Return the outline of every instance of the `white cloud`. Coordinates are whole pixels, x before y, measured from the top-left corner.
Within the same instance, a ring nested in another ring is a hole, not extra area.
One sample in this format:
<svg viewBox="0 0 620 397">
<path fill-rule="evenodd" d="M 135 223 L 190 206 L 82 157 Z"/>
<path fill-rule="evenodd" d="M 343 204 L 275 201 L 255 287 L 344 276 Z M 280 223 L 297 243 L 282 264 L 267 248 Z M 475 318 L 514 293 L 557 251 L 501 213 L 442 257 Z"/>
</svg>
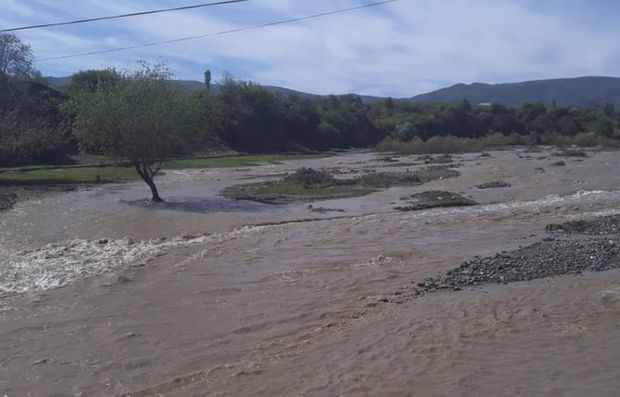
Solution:
<svg viewBox="0 0 620 397">
<path fill-rule="evenodd" d="M 561 2 L 545 10 L 536 9 L 527 1 L 503 2 L 484 0 L 456 1 L 402 0 L 389 5 L 285 25 L 130 51 L 38 64 L 45 73 L 68 74 L 80 69 L 132 62 L 137 59 L 156 60 L 162 57 L 169 59 L 180 78 L 200 79 L 205 68 L 231 71 L 241 78 L 322 94 L 353 92 L 378 95 L 408 96 L 460 82 L 498 82 L 582 75 L 620 75 L 620 40 L 616 39 L 619 28 L 602 29 L 577 20 L 570 3 Z M 29 31 L 22 36 L 31 43 L 39 57 L 69 54 L 209 33 L 363 4 L 358 0 L 316 1 L 257 0 L 237 5 L 162 14 L 46 30 Z M 74 16 L 90 17 L 145 9 L 144 2 L 95 0 L 46 2 L 35 0 L 19 2 L 22 8 L 0 8 L 0 23 L 41 23 L 41 15 L 28 15 L 29 5 L 47 3 L 45 21 Z M 149 3 L 149 8 L 168 7 L 180 4 L 169 0 Z M 13 0 L 5 0 L 12 5 L 19 4 Z"/>
</svg>

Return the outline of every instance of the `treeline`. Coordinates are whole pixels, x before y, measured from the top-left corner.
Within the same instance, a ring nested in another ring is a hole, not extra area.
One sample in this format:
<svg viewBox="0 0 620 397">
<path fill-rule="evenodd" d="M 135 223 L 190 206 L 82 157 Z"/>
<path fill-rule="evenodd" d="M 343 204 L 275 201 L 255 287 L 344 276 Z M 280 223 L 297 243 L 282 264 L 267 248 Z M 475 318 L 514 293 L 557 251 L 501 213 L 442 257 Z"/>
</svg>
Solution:
<svg viewBox="0 0 620 397">
<path fill-rule="evenodd" d="M 71 133 L 71 126 L 62 110 L 62 105 L 66 100 L 65 95 L 44 85 L 39 74 L 33 67 L 34 56 L 30 47 L 14 35 L 0 34 L 0 165 L 14 165 L 33 162 L 51 163 L 61 161 L 77 150 L 77 143 Z"/>
<path fill-rule="evenodd" d="M 217 138 L 234 149 L 245 152 L 262 152 L 312 150 L 322 150 L 330 148 L 365 147 L 374 145 L 384 137 L 372 122 L 369 116 L 369 108 L 356 96 L 330 97 L 310 100 L 294 95 L 286 97 L 271 92 L 258 84 L 238 80 L 229 75 L 225 75 L 215 93 L 205 92 L 201 95 L 207 120 L 205 127 L 211 131 L 211 135 Z"/>
<path fill-rule="evenodd" d="M 465 101 L 449 104 L 413 104 L 387 100 L 369 104 L 363 102 L 360 97 L 352 95 L 305 99 L 295 95 L 285 97 L 271 92 L 257 84 L 225 76 L 216 91 L 183 89 L 187 106 L 196 116 L 178 122 L 200 122 L 199 128 L 192 127 L 194 136 L 179 143 L 173 155 L 187 155 L 208 152 L 216 141 L 235 150 L 248 153 L 317 150 L 334 148 L 373 147 L 383 140 L 383 147 L 390 149 L 402 143 L 426 141 L 434 137 L 480 138 L 492 135 L 496 144 L 552 144 L 573 143 L 592 145 L 620 139 L 620 119 L 611 104 L 600 110 L 590 109 L 546 107 L 539 103 L 529 103 L 517 108 L 510 108 L 497 104 L 474 106 Z M 122 80 L 122 76 L 113 70 L 79 72 L 61 92 L 33 80 L 0 76 L 0 165 L 62 162 L 80 149 L 84 152 L 98 154 L 103 152 L 96 138 L 78 139 L 74 133 L 74 109 L 86 96 L 109 88 Z M 508 138 L 498 140 L 497 135 Z"/>
<path fill-rule="evenodd" d="M 372 117 L 376 124 L 387 136 L 405 141 L 417 138 L 425 141 L 432 137 L 441 136 L 449 136 L 469 138 L 475 138 L 498 133 L 504 135 L 516 134 L 526 136 L 531 144 L 547 143 L 558 136 L 573 137 L 580 133 L 592 132 L 605 137 L 620 139 L 620 120 L 612 104 L 607 105 L 602 109 L 591 109 L 546 107 L 543 103 L 528 103 L 516 108 L 511 108 L 498 104 L 473 106 L 466 101 L 448 104 L 427 104 L 395 103 L 389 99 L 373 108 Z"/>
<path fill-rule="evenodd" d="M 202 90 L 183 88 L 170 82 L 171 73 L 164 65 L 140 64 L 133 74 L 110 69 L 79 72 L 61 91 L 47 87 L 32 66 L 31 50 L 13 36 L 0 35 L 0 52 L 14 57 L 0 56 L 0 166 L 34 163 L 62 163 L 78 152 L 98 154 L 115 153 L 125 157 L 131 148 L 121 146 L 148 145 L 138 139 L 143 128 L 161 115 L 174 136 L 168 135 L 156 157 L 208 153 L 215 144 L 224 145 L 241 152 L 269 152 L 323 150 L 333 148 L 374 147 L 378 144 L 385 149 L 449 141 L 454 152 L 472 139 L 484 139 L 485 145 L 517 144 L 574 143 L 588 145 L 614 143 L 620 139 L 620 117 L 611 104 L 599 109 L 559 108 L 531 102 L 515 109 L 496 104 L 474 106 L 465 101 L 448 104 L 418 104 L 389 99 L 368 103 L 354 95 L 304 98 L 294 95 L 284 97 L 256 84 L 225 75 L 214 90 L 211 85 L 210 72 L 205 73 L 205 84 Z M 127 129 L 134 130 L 131 139 L 119 132 Z M 144 117 L 149 112 L 154 116 Z"/>
<path fill-rule="evenodd" d="M 333 97 L 313 100 L 303 99 L 298 96 L 285 97 L 271 92 L 258 84 L 242 81 L 227 75 L 220 83 L 216 92 L 209 92 L 206 85 L 203 91 L 174 87 L 185 93 L 187 106 L 196 114 L 186 122 L 200 120 L 199 132 L 176 148 L 174 155 L 185 155 L 207 152 L 218 142 L 238 151 L 251 153 L 266 152 L 321 150 L 332 148 L 369 147 L 379 142 L 384 136 L 370 119 L 369 109 L 358 96 Z M 70 84 L 58 91 L 32 79 L 5 76 L 0 80 L 2 96 L 0 100 L 0 165 L 59 162 L 66 161 L 68 155 L 75 154 L 78 148 L 87 153 L 99 154 L 103 151 L 97 140 L 78 139 L 74 133 L 75 111 L 90 95 L 110 89 L 123 80 L 122 74 L 112 70 L 83 71 L 75 75 Z"/>
<path fill-rule="evenodd" d="M 8 166 L 29 163 L 62 163 L 68 160 L 67 156 L 77 152 L 77 143 L 71 132 L 71 125 L 62 109 L 62 105 L 66 100 L 66 96 L 35 80 L 13 77 L 0 73 L 0 165 Z"/>
<path fill-rule="evenodd" d="M 466 101 L 447 104 L 426 104 L 396 103 L 389 99 L 373 107 L 372 119 L 386 137 L 378 146 L 381 150 L 393 150 L 410 153 L 476 151 L 496 146 L 551 144 L 561 146 L 573 145 L 590 146 L 602 145 L 616 147 L 620 146 L 620 116 L 610 103 L 602 109 L 582 109 L 574 107 L 547 107 L 541 103 L 527 103 L 519 107 L 511 108 L 496 103 L 473 106 Z"/>
</svg>

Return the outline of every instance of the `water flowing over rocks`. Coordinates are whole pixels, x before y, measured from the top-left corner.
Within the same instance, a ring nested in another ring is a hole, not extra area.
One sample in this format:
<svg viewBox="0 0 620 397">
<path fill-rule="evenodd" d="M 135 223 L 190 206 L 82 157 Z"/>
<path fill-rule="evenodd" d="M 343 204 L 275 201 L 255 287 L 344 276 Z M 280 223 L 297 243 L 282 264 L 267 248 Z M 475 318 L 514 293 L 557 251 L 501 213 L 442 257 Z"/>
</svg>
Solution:
<svg viewBox="0 0 620 397">
<path fill-rule="evenodd" d="M 511 184 L 508 183 L 503 181 L 491 181 L 493 182 L 482 183 L 484 184 L 476 185 L 477 189 L 485 189 L 500 188 L 504 188 L 511 187 Z"/>
<path fill-rule="evenodd" d="M 402 200 L 407 200 L 407 205 L 396 207 L 397 210 L 404 211 L 413 211 L 443 207 L 453 207 L 470 206 L 478 204 L 473 200 L 468 198 L 460 194 L 446 191 L 427 191 L 425 192 L 417 193 L 407 197 L 403 197 Z"/>
<path fill-rule="evenodd" d="M 17 195 L 14 193 L 0 193 L 0 211 L 5 210 L 12 208 L 15 203 L 17 199 Z"/>
<path fill-rule="evenodd" d="M 595 235 L 612 234 L 617 235 L 620 229 L 620 215 L 611 215 L 609 216 L 599 217 L 593 220 L 583 220 L 571 221 L 560 224 L 550 224 L 546 226 L 546 231 L 550 233 L 563 234 L 576 234 Z"/>
<path fill-rule="evenodd" d="M 0 211 L 8 210 L 10 209 L 19 202 L 43 197 L 47 195 L 62 192 L 67 192 L 75 190 L 76 186 L 66 185 L 46 185 L 44 186 L 0 186 Z"/>
<path fill-rule="evenodd" d="M 587 157 L 587 152 L 583 151 L 585 150 L 578 149 L 569 148 L 562 151 L 555 153 L 556 156 L 565 157 Z"/>
<path fill-rule="evenodd" d="M 207 236 L 188 237 L 137 242 L 129 238 L 117 240 L 102 239 L 96 240 L 75 240 L 62 244 L 50 244 L 36 249 L 13 253 L 4 258 L 0 259 L 0 294 L 39 291 L 60 287 L 65 285 L 71 281 L 105 273 L 129 264 L 140 265 L 145 261 L 163 253 L 174 247 L 179 247 L 206 240 Z"/>
</svg>

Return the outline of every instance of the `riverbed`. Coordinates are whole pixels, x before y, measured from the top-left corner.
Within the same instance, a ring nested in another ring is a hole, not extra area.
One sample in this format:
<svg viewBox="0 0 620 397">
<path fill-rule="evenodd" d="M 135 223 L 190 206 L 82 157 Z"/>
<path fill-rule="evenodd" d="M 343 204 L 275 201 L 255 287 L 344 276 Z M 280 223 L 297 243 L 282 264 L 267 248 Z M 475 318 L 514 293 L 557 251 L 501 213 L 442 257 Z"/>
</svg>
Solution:
<svg viewBox="0 0 620 397">
<path fill-rule="evenodd" d="M 361 197 L 279 205 L 229 200 L 218 195 L 226 186 L 275 179 L 302 166 L 338 170 L 338 177 L 347 178 L 366 172 L 415 170 L 429 165 L 419 156 L 390 156 L 369 152 L 347 153 L 327 158 L 285 162 L 248 168 L 171 171 L 157 179 L 166 203 L 152 206 L 142 204 L 148 192 L 143 183 L 112 184 L 45 196 L 18 203 L 0 217 L 0 395 L 169 396 L 306 395 L 417 395 L 511 395 L 613 396 L 620 387 L 620 271 L 615 270 L 440 292 L 394 303 L 384 299 L 474 258 L 516 249 L 546 239 L 545 225 L 620 213 L 620 181 L 617 176 L 619 152 L 589 150 L 587 157 L 557 157 L 555 148 L 515 149 L 453 156 L 451 167 L 461 175 L 416 186 L 390 188 Z M 457 192 L 479 203 L 475 206 L 401 212 L 402 198 L 430 190 Z M 498 181 L 505 187 L 481 189 L 477 186 Z"/>
</svg>

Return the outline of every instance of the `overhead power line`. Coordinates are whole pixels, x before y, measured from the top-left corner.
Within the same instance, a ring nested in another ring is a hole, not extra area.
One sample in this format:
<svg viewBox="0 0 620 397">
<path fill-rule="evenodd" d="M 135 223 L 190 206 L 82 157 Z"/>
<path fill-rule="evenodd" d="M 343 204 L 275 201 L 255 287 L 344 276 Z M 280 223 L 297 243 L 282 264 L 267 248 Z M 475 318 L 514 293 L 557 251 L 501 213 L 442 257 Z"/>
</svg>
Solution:
<svg viewBox="0 0 620 397">
<path fill-rule="evenodd" d="M 237 3 L 246 2 L 250 0 L 225 0 L 227 1 L 222 1 L 198 4 L 165 9 L 151 10 L 139 12 L 109 16 L 85 19 L 76 20 L 63 22 L 42 24 L 27 26 L 5 29 L 0 30 L 0 33 L 12 32 L 26 30 L 68 25 L 115 19 L 146 15 L 169 12 L 216 6 Z"/>
<path fill-rule="evenodd" d="M 246 31 L 260 29 L 272 26 L 285 24 L 323 17 L 326 16 L 345 13 L 366 8 L 375 7 L 399 1 L 400 0 L 385 0 L 354 7 L 346 8 L 299 17 L 281 20 L 250 26 L 241 27 L 233 29 L 179 38 L 168 40 L 115 48 L 105 50 L 93 51 L 68 55 L 37 59 L 36 62 L 41 62 L 81 57 L 129 50 L 156 46 L 161 45 L 217 36 Z"/>
</svg>

